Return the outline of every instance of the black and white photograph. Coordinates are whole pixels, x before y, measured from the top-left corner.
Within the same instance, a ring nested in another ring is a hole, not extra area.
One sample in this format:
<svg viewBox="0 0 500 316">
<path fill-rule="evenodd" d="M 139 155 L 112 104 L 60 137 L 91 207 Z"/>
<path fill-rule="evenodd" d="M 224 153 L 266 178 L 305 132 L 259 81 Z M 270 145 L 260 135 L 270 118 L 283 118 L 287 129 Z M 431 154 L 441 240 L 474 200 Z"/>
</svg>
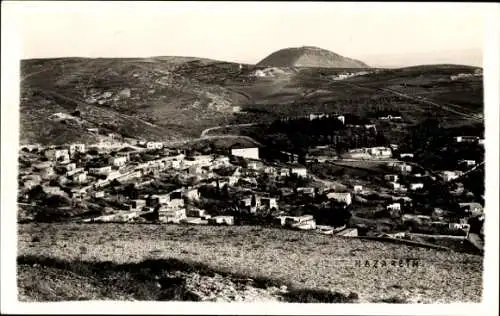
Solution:
<svg viewBox="0 0 500 316">
<path fill-rule="evenodd" d="M 254 305 L 262 306 L 259 313 L 273 313 L 283 306 L 307 313 L 306 307 L 320 302 L 324 313 L 339 313 L 338 305 L 360 314 L 378 311 L 411 313 L 430 304 L 443 304 L 427 312 L 494 314 L 498 307 L 498 46 L 500 5 L 481 3 L 191 2 L 126 2 L 4 1 L 2 7 L 2 278 L 14 282 L 1 291 L 17 304 L 29 303 L 114 302 L 116 308 L 122 303 L 192 303 L 171 313 L 208 312 L 203 306 L 220 306 L 217 313 L 249 312 Z M 85 312 L 85 305 L 76 305 L 64 312 Z M 446 304 L 477 304 L 450 310 Z M 376 305 L 376 309 L 355 309 L 365 304 Z"/>
</svg>

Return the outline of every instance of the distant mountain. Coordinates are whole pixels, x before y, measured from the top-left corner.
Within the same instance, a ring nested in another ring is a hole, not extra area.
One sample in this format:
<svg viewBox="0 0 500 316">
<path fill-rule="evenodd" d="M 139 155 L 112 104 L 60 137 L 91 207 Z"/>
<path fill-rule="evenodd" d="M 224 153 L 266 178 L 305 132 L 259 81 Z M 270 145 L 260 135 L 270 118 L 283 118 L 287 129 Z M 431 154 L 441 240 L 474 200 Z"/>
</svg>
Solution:
<svg viewBox="0 0 500 316">
<path fill-rule="evenodd" d="M 308 67 L 331 68 L 370 68 L 369 66 L 361 61 L 342 56 L 331 51 L 316 47 L 308 46 L 302 46 L 304 47 L 287 48 L 276 51 L 265 58 L 256 65 L 260 66 L 283 67 Z"/>
</svg>

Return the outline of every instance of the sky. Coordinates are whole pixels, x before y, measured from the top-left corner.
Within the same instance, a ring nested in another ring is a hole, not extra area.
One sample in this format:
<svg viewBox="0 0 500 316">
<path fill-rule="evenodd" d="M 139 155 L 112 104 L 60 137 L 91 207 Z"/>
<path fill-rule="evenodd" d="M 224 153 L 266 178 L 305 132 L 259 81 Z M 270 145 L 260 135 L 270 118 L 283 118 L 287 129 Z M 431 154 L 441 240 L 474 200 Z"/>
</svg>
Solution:
<svg viewBox="0 0 500 316">
<path fill-rule="evenodd" d="M 315 46 L 330 50 L 341 55 L 362 60 L 371 66 L 394 67 L 439 63 L 464 64 L 482 66 L 483 13 L 487 8 L 486 4 L 436 3 L 350 3 L 316 2 L 232 3 L 228 2 L 196 3 L 155 2 L 151 3 L 127 2 L 90 2 L 42 2 L 10 2 L 19 16 L 16 21 L 20 39 L 22 58 L 73 57 L 140 57 L 163 56 L 192 56 L 244 63 L 256 63 L 274 51 L 288 47 Z"/>
</svg>

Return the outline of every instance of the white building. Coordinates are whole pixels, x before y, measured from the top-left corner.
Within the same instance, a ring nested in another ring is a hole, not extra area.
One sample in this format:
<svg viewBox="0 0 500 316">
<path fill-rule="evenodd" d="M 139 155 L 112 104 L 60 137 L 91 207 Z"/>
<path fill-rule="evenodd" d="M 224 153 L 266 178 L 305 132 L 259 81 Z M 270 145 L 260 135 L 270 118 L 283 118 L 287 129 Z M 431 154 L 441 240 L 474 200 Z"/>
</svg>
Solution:
<svg viewBox="0 0 500 316">
<path fill-rule="evenodd" d="M 390 148 L 384 147 L 371 147 L 373 148 L 369 148 L 368 151 L 370 154 L 370 155 L 374 156 L 391 157 L 392 155 L 392 151 Z"/>
<path fill-rule="evenodd" d="M 337 201 L 338 202 L 344 203 L 348 205 L 350 205 L 352 202 L 352 197 L 351 193 L 347 193 L 329 192 L 331 193 L 327 193 L 326 197 L 329 199 L 332 199 Z"/>
<path fill-rule="evenodd" d="M 173 208 L 179 208 L 184 207 L 184 200 L 180 198 L 172 198 L 168 203 L 168 207 Z"/>
<path fill-rule="evenodd" d="M 186 214 L 191 217 L 201 217 L 205 216 L 205 210 L 202 209 L 192 208 L 188 210 Z"/>
<path fill-rule="evenodd" d="M 471 167 L 475 165 L 476 165 L 476 161 L 474 160 L 462 160 L 458 163 L 460 164 L 468 166 L 466 167 Z"/>
<path fill-rule="evenodd" d="M 151 141 L 146 143 L 146 148 L 150 150 L 162 149 L 163 147 L 163 143 L 161 142 L 153 142 Z"/>
<path fill-rule="evenodd" d="M 399 115 L 389 115 L 391 114 L 384 116 L 380 116 L 379 119 L 384 120 L 400 120 L 403 118 Z"/>
<path fill-rule="evenodd" d="M 443 171 L 441 174 L 442 179 L 447 182 L 458 178 L 462 173 L 463 172 L 457 171 Z"/>
<path fill-rule="evenodd" d="M 134 209 L 141 209 L 145 207 L 146 205 L 146 200 L 142 199 L 133 199 L 135 200 L 131 200 L 131 204 Z"/>
<path fill-rule="evenodd" d="M 398 181 L 399 176 L 394 174 L 386 174 L 388 175 L 384 175 L 384 179 L 387 181 L 396 182 Z"/>
<path fill-rule="evenodd" d="M 413 158 L 414 156 L 414 154 L 412 153 L 401 153 L 400 156 L 400 158 Z"/>
<path fill-rule="evenodd" d="M 215 216 L 209 219 L 209 223 L 221 225 L 234 225 L 234 217 L 232 216 Z"/>
<path fill-rule="evenodd" d="M 354 185 L 353 188 L 354 193 L 360 193 L 364 190 L 363 189 L 362 185 Z"/>
<path fill-rule="evenodd" d="M 183 194 L 187 199 L 195 201 L 200 199 L 200 194 L 197 188 L 192 188 L 194 189 L 187 189 Z"/>
<path fill-rule="evenodd" d="M 260 205 L 268 209 L 272 209 L 273 208 L 278 209 L 278 206 L 277 199 L 272 197 L 264 197 L 260 198 Z"/>
<path fill-rule="evenodd" d="M 70 163 L 66 165 L 65 168 L 67 172 L 68 172 L 72 171 L 76 169 L 76 163 Z"/>
<path fill-rule="evenodd" d="M 103 191 L 98 191 L 94 192 L 93 196 L 96 198 L 101 198 L 105 196 L 105 192 Z"/>
<path fill-rule="evenodd" d="M 253 159 L 259 159 L 259 149 L 258 147 L 254 147 L 252 148 L 243 148 L 237 149 L 235 148 L 231 150 L 231 155 L 244 158 Z"/>
<path fill-rule="evenodd" d="M 45 157 L 52 160 L 63 161 L 69 161 L 70 157 L 69 155 L 69 151 L 65 149 L 49 149 L 44 152 Z"/>
<path fill-rule="evenodd" d="M 77 143 L 73 143 L 75 144 L 71 144 L 69 150 L 70 155 L 72 156 L 76 153 L 84 153 L 85 151 L 85 144 Z"/>
<path fill-rule="evenodd" d="M 464 208 L 473 215 L 479 215 L 483 213 L 483 209 L 482 205 L 476 202 L 471 202 L 469 203 L 459 203 L 459 207 L 462 208 Z"/>
<path fill-rule="evenodd" d="M 87 173 L 85 170 L 84 172 L 73 174 L 71 177 L 72 181 L 75 183 L 81 184 L 86 182 L 87 180 Z"/>
<path fill-rule="evenodd" d="M 179 223 L 187 217 L 186 214 L 186 210 L 182 208 L 172 208 L 169 206 L 164 206 L 159 209 L 158 213 L 159 219 L 161 222 L 168 223 Z"/>
<path fill-rule="evenodd" d="M 119 167 L 121 167 L 125 165 L 127 161 L 127 157 L 123 156 L 121 157 L 112 157 L 109 159 L 109 163 L 114 166 Z"/>
<path fill-rule="evenodd" d="M 466 142 L 475 142 L 479 141 L 480 138 L 476 136 L 457 136 L 455 137 L 454 138 L 455 142 L 459 143 Z"/>
<path fill-rule="evenodd" d="M 225 156 L 220 156 L 222 157 L 217 157 L 213 162 L 214 167 L 221 167 L 230 165 L 230 161 L 229 157 Z"/>
<path fill-rule="evenodd" d="M 65 195 L 65 192 L 58 186 L 44 186 L 43 189 L 44 192 L 48 194 L 57 195 Z"/>
<path fill-rule="evenodd" d="M 399 203 L 394 203 L 390 204 L 386 206 L 387 210 L 400 211 L 401 209 L 401 204 Z"/>
<path fill-rule="evenodd" d="M 303 196 L 307 196 L 314 197 L 315 195 L 315 189 L 312 187 L 298 187 L 297 189 L 297 193 L 303 195 Z"/>
<path fill-rule="evenodd" d="M 188 168 L 188 173 L 192 175 L 199 175 L 203 173 L 203 169 L 202 166 L 198 165 L 193 165 Z"/>
<path fill-rule="evenodd" d="M 411 183 L 410 186 L 410 190 L 414 190 L 423 189 L 424 185 L 423 183 Z"/>
<path fill-rule="evenodd" d="M 155 202 L 153 201 L 156 201 L 156 203 L 163 205 L 163 204 L 167 204 L 170 200 L 170 195 L 168 194 L 155 194 L 150 197 L 146 203 L 147 206 L 154 206 Z"/>
<path fill-rule="evenodd" d="M 89 174 L 107 175 L 107 174 L 111 173 L 112 169 L 112 167 L 110 166 L 104 166 L 100 167 L 95 167 L 89 168 Z"/>
<path fill-rule="evenodd" d="M 306 178 L 307 176 L 307 170 L 305 167 L 299 166 L 294 166 L 290 167 L 290 175 L 296 175 L 297 177 Z"/>
<path fill-rule="evenodd" d="M 290 176 L 290 169 L 288 168 L 280 168 L 278 171 L 278 176 L 282 177 L 286 177 Z"/>
<path fill-rule="evenodd" d="M 396 163 L 390 162 L 389 164 L 388 162 L 388 167 L 393 168 L 391 169 L 396 170 L 403 173 L 408 173 L 412 171 L 412 166 L 408 164 L 404 163 Z"/>
<path fill-rule="evenodd" d="M 397 190 L 401 188 L 401 185 L 399 183 L 392 181 L 388 183 L 392 190 Z"/>
</svg>

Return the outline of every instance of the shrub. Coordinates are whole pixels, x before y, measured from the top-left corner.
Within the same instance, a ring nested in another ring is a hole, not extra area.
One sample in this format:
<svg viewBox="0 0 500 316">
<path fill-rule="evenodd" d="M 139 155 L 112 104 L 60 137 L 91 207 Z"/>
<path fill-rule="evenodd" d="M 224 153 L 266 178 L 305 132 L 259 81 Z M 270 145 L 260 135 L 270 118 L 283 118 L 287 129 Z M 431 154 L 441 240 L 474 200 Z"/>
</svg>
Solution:
<svg viewBox="0 0 500 316">
<path fill-rule="evenodd" d="M 352 303 L 355 299 L 356 293 L 352 293 L 347 296 L 339 292 L 333 292 L 326 290 L 301 289 L 299 290 L 292 290 L 283 296 L 287 302 L 304 303 Z"/>
</svg>

